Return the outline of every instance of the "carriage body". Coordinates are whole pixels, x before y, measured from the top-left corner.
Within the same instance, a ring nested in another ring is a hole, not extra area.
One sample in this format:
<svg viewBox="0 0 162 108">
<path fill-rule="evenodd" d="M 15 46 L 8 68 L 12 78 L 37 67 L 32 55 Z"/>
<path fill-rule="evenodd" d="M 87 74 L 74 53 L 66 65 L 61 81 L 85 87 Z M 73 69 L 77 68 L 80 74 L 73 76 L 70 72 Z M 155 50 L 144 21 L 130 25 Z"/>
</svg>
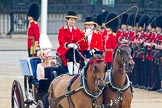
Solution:
<svg viewBox="0 0 162 108">
<path fill-rule="evenodd" d="M 60 64 L 56 66 L 46 67 L 45 70 L 45 79 L 37 80 L 36 77 L 37 64 L 41 63 L 41 59 L 38 57 L 31 57 L 27 59 L 20 60 L 20 62 L 22 73 L 24 77 L 24 87 L 25 99 L 23 96 L 23 91 L 21 86 L 19 82 L 20 81 L 14 80 L 12 86 L 11 100 L 12 108 L 18 107 L 19 108 L 29 108 L 29 106 L 33 106 L 35 108 L 48 108 L 48 88 L 52 80 L 57 76 L 63 73 L 66 73 L 65 69 L 63 69 L 64 67 L 63 68 Z"/>
</svg>

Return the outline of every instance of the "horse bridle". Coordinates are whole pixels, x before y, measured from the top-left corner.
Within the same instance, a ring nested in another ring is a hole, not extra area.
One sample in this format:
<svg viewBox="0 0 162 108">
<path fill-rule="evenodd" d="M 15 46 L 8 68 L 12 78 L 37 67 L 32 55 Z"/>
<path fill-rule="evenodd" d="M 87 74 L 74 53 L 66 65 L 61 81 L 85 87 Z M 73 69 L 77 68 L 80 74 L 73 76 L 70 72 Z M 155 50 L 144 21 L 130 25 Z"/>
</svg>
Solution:
<svg viewBox="0 0 162 108">
<path fill-rule="evenodd" d="M 99 81 L 104 81 L 105 80 L 105 76 L 102 78 L 97 78 L 96 75 L 96 63 L 99 62 L 103 62 L 105 60 L 103 59 L 97 59 L 95 60 L 90 60 L 89 63 L 90 64 L 93 66 L 92 69 L 93 75 L 95 79 L 95 84 L 98 85 L 99 83 Z M 99 89 L 100 89 L 100 88 L 99 87 Z"/>
<path fill-rule="evenodd" d="M 117 52 L 119 52 L 121 56 L 121 58 L 124 63 L 124 67 L 126 72 L 130 72 L 132 70 L 126 70 L 129 69 L 128 66 L 128 61 L 132 59 L 132 57 L 131 56 L 126 59 L 127 58 L 124 58 L 121 52 L 121 48 L 125 46 L 125 47 L 129 47 L 129 45 L 127 44 L 121 44 L 121 45 L 117 47 Z M 132 55 L 130 54 L 132 53 L 128 54 L 128 55 Z M 128 53 L 128 52 L 127 51 L 127 53 Z"/>
</svg>

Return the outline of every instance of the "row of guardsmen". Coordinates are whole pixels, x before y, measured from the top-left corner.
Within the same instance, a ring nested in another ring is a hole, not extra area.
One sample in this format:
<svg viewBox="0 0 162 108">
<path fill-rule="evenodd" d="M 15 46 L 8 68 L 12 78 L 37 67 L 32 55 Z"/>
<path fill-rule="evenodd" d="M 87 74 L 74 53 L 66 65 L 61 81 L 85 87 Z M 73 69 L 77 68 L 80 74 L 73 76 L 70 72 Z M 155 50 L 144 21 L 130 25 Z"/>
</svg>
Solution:
<svg viewBox="0 0 162 108">
<path fill-rule="evenodd" d="M 78 28 L 71 28 L 67 26 L 69 22 L 68 22 L 70 18 L 77 19 L 76 12 L 70 10 L 66 17 L 67 21 L 67 25 L 62 27 L 59 31 L 58 36 L 59 43 L 60 45 L 57 50 L 57 54 L 61 57 L 63 61 L 63 65 L 67 67 L 70 74 L 77 74 L 79 68 L 83 67 L 92 56 L 94 54 L 104 55 L 105 61 L 107 65 L 107 69 L 111 69 L 112 65 L 113 56 L 113 52 L 118 44 L 119 43 L 125 42 L 129 43 L 134 51 L 133 55 L 135 63 L 135 67 L 132 73 L 128 73 L 131 81 L 132 81 L 135 87 L 137 87 L 149 90 L 157 90 L 162 93 L 162 35 L 161 31 L 162 27 L 162 16 L 160 15 L 151 17 L 145 14 L 141 15 L 138 15 L 126 13 L 117 18 L 118 14 L 114 12 L 108 12 L 106 11 L 93 17 L 86 17 L 84 25 L 85 29 L 80 32 Z M 83 55 L 86 59 L 82 59 L 77 51 L 74 51 L 74 49 L 78 49 Z M 80 35 L 81 32 L 81 37 L 76 37 L 75 34 Z M 72 33 L 73 30 L 76 33 Z M 66 34 L 66 37 L 63 35 Z M 114 20 L 111 19 L 115 18 Z M 111 22 L 108 21 L 112 20 Z"/>
<path fill-rule="evenodd" d="M 161 15 L 150 17 L 151 16 L 145 14 L 143 15 L 139 15 L 124 13 L 119 19 L 120 24 L 119 25 L 119 29 L 118 27 L 117 31 L 115 27 L 112 28 L 115 33 L 116 37 L 118 43 L 125 42 L 126 42 L 130 43 L 133 50 L 134 50 L 134 54 L 133 55 L 135 63 L 135 67 L 132 73 L 128 73 L 131 81 L 133 82 L 134 86 L 135 87 L 142 88 L 151 91 L 157 91 L 162 93 L 162 30 L 162 17 Z M 105 12 L 97 16 L 103 19 L 104 14 L 107 14 L 107 16 L 111 15 L 112 13 Z M 115 24 L 116 27 L 118 21 L 113 20 L 115 21 L 109 22 Z M 106 18 L 102 21 L 107 22 L 110 20 Z M 101 25 L 101 20 L 98 20 Z M 116 17 L 114 16 L 114 14 L 112 18 Z"/>
<path fill-rule="evenodd" d="M 136 65 L 135 66 L 133 73 L 129 74 L 131 80 L 135 86 L 136 87 L 142 88 L 150 91 L 159 90 L 157 91 L 162 92 L 162 47 L 162 31 L 161 33 L 162 25 L 162 16 L 154 16 L 150 18 L 148 15 L 136 16 L 141 18 L 137 19 L 136 18 L 137 21 L 134 20 L 134 14 L 132 14 L 128 16 L 127 24 L 127 28 L 125 27 L 121 28 L 121 30 L 117 31 L 117 36 L 119 37 L 119 41 L 123 39 L 131 42 L 132 44 L 132 48 L 133 48 L 135 52 L 134 59 Z M 131 23 L 133 24 L 129 19 L 136 22 L 136 24 L 138 24 L 138 28 L 132 28 L 135 26 L 131 25 Z M 126 16 L 125 17 L 128 15 L 126 14 L 125 13 Z"/>
</svg>

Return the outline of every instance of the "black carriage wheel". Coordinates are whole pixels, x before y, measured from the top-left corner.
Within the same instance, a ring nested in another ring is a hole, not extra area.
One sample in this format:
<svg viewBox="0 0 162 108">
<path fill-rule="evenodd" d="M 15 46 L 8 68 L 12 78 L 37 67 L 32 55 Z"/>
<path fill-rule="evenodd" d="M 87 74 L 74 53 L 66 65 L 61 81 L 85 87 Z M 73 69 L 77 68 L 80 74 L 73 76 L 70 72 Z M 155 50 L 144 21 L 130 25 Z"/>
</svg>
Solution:
<svg viewBox="0 0 162 108">
<path fill-rule="evenodd" d="M 24 99 L 22 89 L 20 84 L 19 81 L 15 80 L 14 80 L 12 85 L 11 98 L 11 102 L 12 108 L 24 108 Z"/>
<path fill-rule="evenodd" d="M 37 106 L 36 108 L 44 108 L 43 103 L 40 99 L 39 101 L 38 99 Z"/>
</svg>

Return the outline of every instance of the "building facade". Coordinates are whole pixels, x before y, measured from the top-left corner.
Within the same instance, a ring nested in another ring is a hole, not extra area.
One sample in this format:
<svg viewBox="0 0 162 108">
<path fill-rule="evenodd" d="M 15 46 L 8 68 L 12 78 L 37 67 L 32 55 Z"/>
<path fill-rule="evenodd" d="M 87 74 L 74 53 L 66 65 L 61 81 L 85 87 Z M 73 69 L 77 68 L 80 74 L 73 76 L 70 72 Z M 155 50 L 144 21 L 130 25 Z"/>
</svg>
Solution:
<svg viewBox="0 0 162 108">
<path fill-rule="evenodd" d="M 108 12 L 115 11 L 120 14 L 132 6 L 136 5 L 139 6 L 139 14 L 148 13 L 150 16 L 157 15 L 161 14 L 162 10 L 159 8 L 162 7 L 162 1 L 160 0 L 156 0 L 152 1 L 148 0 L 48 0 L 48 24 L 47 29 L 48 34 L 53 34 L 57 33 L 59 28 L 64 24 L 65 24 L 65 20 L 64 16 L 66 15 L 67 10 L 74 10 L 78 12 L 79 17 L 77 26 L 82 29 L 82 24 L 86 16 L 94 16 L 102 12 L 102 10 L 107 10 Z M 27 21 L 27 16 L 28 6 L 33 2 L 37 2 L 41 5 L 41 0 L 0 0 L 0 35 L 21 34 L 25 34 L 26 32 L 28 22 Z M 134 10 L 133 10 L 129 12 L 134 12 Z M 40 19 L 38 21 L 40 24 Z"/>
</svg>

